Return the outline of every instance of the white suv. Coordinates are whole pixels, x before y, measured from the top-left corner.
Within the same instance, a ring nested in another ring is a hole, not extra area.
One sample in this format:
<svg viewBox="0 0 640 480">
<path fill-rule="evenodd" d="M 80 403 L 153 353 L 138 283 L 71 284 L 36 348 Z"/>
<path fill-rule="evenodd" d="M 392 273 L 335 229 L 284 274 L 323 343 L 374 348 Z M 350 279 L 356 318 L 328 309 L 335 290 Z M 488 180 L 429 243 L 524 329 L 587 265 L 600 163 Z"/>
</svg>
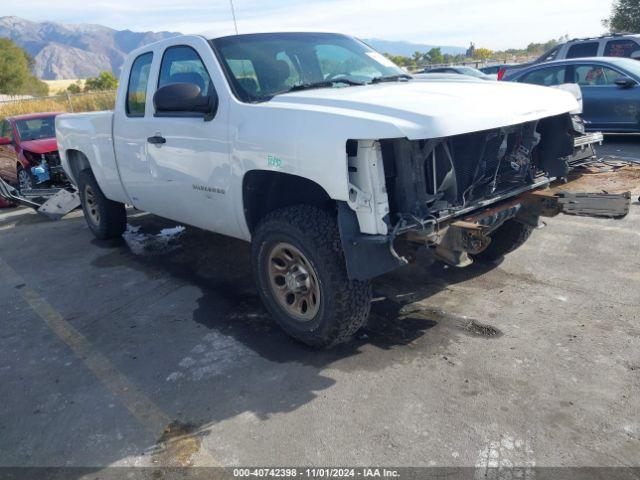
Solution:
<svg viewBox="0 0 640 480">
<path fill-rule="evenodd" d="M 631 35 L 613 34 L 615 35 L 604 36 L 596 38 L 576 39 L 570 41 L 553 48 L 538 59 L 535 63 L 574 58 L 597 57 L 601 56 L 608 57 L 622 57 L 640 59 L 640 35 Z"/>
<path fill-rule="evenodd" d="M 622 57 L 640 60 L 640 35 L 624 34 L 614 34 L 600 37 L 580 39 L 575 39 L 559 45 L 553 48 L 534 61 L 520 65 L 506 66 L 498 72 L 498 79 L 502 80 L 508 70 L 510 76 L 517 71 L 531 66 L 537 64 L 557 60 L 592 57 Z"/>
</svg>

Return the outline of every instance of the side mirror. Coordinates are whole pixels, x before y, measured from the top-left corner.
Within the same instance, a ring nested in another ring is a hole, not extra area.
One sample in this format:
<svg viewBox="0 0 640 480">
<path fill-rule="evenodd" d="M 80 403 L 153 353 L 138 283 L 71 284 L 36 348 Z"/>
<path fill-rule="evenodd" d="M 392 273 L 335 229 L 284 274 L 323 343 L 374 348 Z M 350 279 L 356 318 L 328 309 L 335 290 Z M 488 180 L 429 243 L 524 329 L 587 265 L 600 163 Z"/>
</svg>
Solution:
<svg viewBox="0 0 640 480">
<path fill-rule="evenodd" d="M 207 122 L 213 119 L 217 110 L 218 102 L 218 98 L 215 90 L 211 89 L 211 93 L 206 96 L 202 96 L 200 87 L 191 83 L 172 83 L 158 89 L 154 95 L 153 100 L 156 111 L 156 116 L 188 116 L 191 114 L 201 114 Z"/>
<path fill-rule="evenodd" d="M 628 77 L 621 77 L 617 79 L 616 78 L 615 83 L 616 85 L 621 88 L 626 89 L 634 87 L 637 83 L 636 81 Z"/>
<path fill-rule="evenodd" d="M 9 145 L 13 143 L 11 139 L 7 137 L 0 137 L 0 146 Z"/>
</svg>

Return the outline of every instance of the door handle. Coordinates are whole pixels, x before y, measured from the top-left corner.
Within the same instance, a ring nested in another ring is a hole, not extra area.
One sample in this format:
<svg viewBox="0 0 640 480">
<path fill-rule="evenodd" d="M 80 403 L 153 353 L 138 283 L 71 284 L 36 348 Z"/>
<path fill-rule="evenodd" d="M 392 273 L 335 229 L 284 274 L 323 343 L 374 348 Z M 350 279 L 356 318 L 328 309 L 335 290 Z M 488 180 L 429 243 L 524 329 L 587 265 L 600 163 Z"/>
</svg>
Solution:
<svg viewBox="0 0 640 480">
<path fill-rule="evenodd" d="M 157 136 L 152 136 L 147 138 L 148 143 L 158 145 L 165 144 L 167 139 L 159 135 L 155 135 Z"/>
</svg>

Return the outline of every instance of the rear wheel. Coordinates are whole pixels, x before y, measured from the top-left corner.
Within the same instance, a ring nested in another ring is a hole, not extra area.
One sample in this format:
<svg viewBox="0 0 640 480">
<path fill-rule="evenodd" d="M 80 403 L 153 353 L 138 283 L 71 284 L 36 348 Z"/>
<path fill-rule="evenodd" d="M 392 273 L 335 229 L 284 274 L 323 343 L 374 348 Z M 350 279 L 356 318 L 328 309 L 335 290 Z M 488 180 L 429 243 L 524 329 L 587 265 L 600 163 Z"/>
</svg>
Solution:
<svg viewBox="0 0 640 480">
<path fill-rule="evenodd" d="M 507 254 L 515 250 L 525 243 L 535 228 L 512 219 L 507 221 L 490 234 L 491 241 L 488 247 L 480 253 L 471 255 L 472 259 L 479 263 L 492 263 L 498 261 Z"/>
<path fill-rule="evenodd" d="M 279 210 L 268 215 L 258 226 L 252 240 L 252 261 L 259 293 L 265 305 L 279 325 L 291 336 L 311 346 L 325 348 L 346 341 L 366 322 L 370 307 L 371 291 L 369 282 L 348 280 L 337 224 L 333 215 L 317 207 L 301 205 Z"/>
<path fill-rule="evenodd" d="M 81 203 L 86 221 L 93 234 L 99 239 L 104 240 L 120 237 L 125 230 L 127 221 L 126 216 L 126 212 L 124 204 L 112 201 L 106 198 L 100 188 L 91 170 L 87 169 L 80 172 L 78 179 L 78 185 Z"/>
</svg>

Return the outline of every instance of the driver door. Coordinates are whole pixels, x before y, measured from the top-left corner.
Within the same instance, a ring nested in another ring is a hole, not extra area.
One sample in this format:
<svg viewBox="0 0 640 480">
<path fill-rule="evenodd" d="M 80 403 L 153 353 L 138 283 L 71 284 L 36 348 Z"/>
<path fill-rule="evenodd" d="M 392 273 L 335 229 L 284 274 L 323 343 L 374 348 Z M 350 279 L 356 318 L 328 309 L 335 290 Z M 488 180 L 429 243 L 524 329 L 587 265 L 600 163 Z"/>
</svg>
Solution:
<svg viewBox="0 0 640 480">
<path fill-rule="evenodd" d="M 142 76 L 145 80 L 138 89 L 146 94 L 141 111 L 133 118 L 116 117 L 115 126 L 116 149 L 124 186 L 137 208 L 189 225 L 233 236 L 239 234 L 230 192 L 235 172 L 231 163 L 228 136 L 228 102 L 221 98 L 213 120 L 197 112 L 157 112 L 152 98 L 157 90 L 169 84 L 186 83 L 197 85 L 203 96 L 216 92 L 215 84 L 223 82 L 219 69 L 215 70 L 215 60 L 213 52 L 205 40 L 184 39 L 185 44 L 156 48 L 145 61 L 153 63 L 151 69 Z M 131 75 L 130 91 L 135 91 L 136 79 Z M 211 71 L 217 75 L 212 78 Z"/>
</svg>

